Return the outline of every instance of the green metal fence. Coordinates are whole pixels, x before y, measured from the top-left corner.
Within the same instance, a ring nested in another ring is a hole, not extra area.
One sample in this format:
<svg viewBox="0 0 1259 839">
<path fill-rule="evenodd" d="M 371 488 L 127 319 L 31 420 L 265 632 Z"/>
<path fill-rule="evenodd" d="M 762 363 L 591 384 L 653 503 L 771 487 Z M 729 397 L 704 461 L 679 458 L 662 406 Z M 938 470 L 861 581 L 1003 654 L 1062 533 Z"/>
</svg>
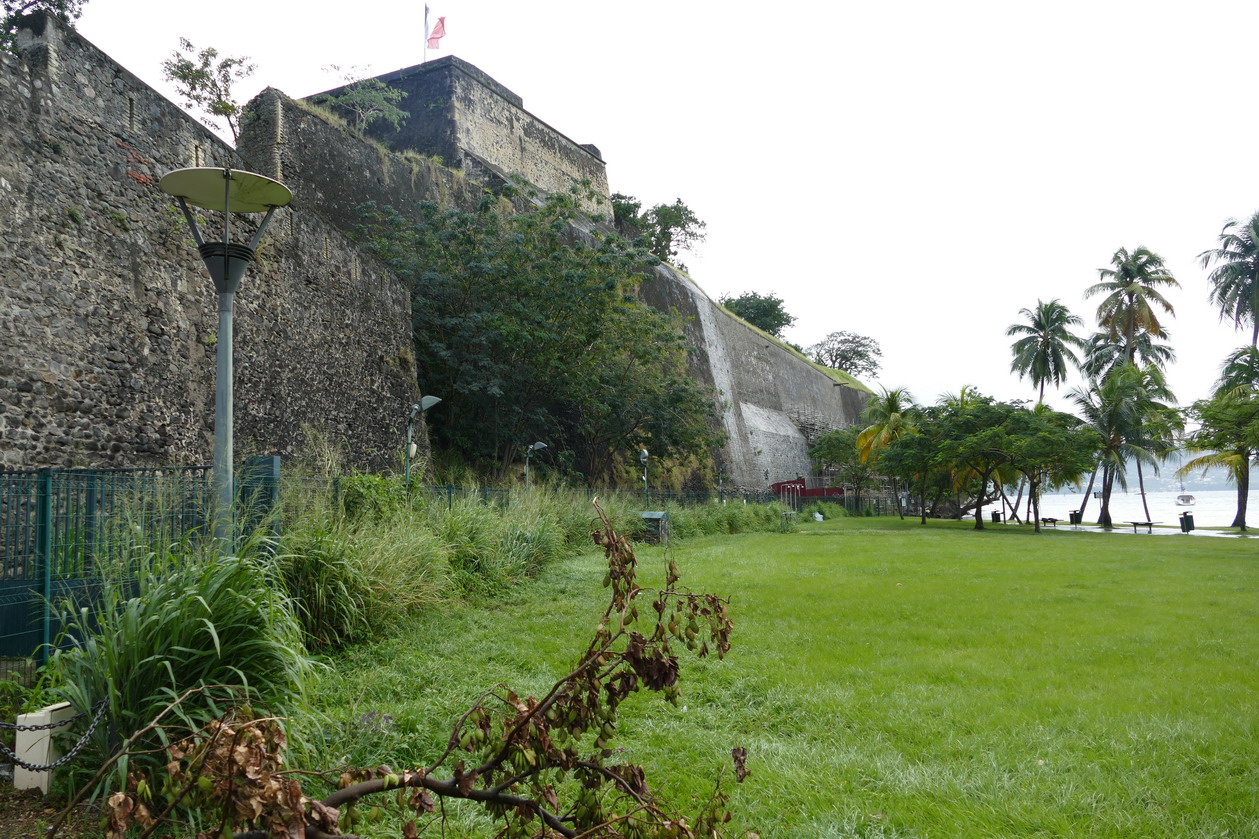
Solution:
<svg viewBox="0 0 1259 839">
<path fill-rule="evenodd" d="M 61 632 L 53 605 L 69 597 L 88 604 L 99 586 L 101 568 L 122 558 L 124 552 L 138 541 L 155 548 L 168 546 L 201 533 L 208 517 L 207 467 L 0 471 L 0 677 L 27 674 L 46 654 Z"/>
</svg>

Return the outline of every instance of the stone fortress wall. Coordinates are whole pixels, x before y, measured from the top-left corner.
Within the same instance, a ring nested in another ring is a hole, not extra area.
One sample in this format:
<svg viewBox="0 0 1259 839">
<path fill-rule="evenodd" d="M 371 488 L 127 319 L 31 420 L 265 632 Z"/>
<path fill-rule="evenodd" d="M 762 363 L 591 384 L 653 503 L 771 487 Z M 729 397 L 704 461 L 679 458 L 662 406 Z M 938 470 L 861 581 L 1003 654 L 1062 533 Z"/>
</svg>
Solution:
<svg viewBox="0 0 1259 839">
<path fill-rule="evenodd" d="M 397 107 L 411 115 L 398 129 L 382 120 L 367 128 L 369 135 L 396 150 L 408 149 L 439 158 L 447 166 L 464 172 L 479 182 L 492 186 L 516 176 L 546 192 L 562 192 L 575 183 L 588 182 L 591 190 L 606 198 L 609 194 L 605 164 L 596 145 L 578 144 L 523 108 L 523 99 L 476 67 L 456 57 L 449 56 L 376 77 L 404 94 Z M 307 98 L 315 102 L 325 95 L 337 95 L 343 87 Z"/>
<path fill-rule="evenodd" d="M 39 15 L 18 35 L 22 59 L 0 54 L 0 377 L 0 467 L 134 466 L 208 462 L 211 453 L 217 317 L 214 290 L 177 209 L 155 184 L 166 170 L 197 165 L 249 168 L 251 163 L 71 30 Z M 236 311 L 236 420 L 238 453 L 288 453 L 301 442 L 305 425 L 349 446 L 355 464 L 382 468 L 396 461 L 405 408 L 417 395 L 410 339 L 408 295 L 395 278 L 355 250 L 335 224 L 302 209 L 280 211 L 240 289 Z"/>
<path fill-rule="evenodd" d="M 450 57 L 379 77 L 407 92 L 403 107 L 413 114 L 402 131 L 379 134 L 398 154 L 350 134 L 322 113 L 269 88 L 250 104 L 235 151 L 73 32 L 50 23 L 22 33 L 23 60 L 0 59 L 0 278 L 0 466 L 141 465 L 207 461 L 212 441 L 215 312 L 212 288 L 172 203 L 156 189 L 157 176 L 185 165 L 231 165 L 275 177 L 294 189 L 294 205 L 274 222 L 237 301 L 237 434 L 241 449 L 285 454 L 300 444 L 306 424 L 343 446 L 352 464 L 370 469 L 393 465 L 401 445 L 405 408 L 417 395 L 406 288 L 345 237 L 357 223 L 355 208 L 368 200 L 402 209 L 428 199 L 472 207 L 486 189 L 520 177 L 547 191 L 584 181 L 606 196 L 607 176 L 597 148 L 576 144 L 524 110 L 521 99 L 468 63 Z M 856 423 L 867 392 L 818 367 L 729 314 L 682 273 L 662 265 L 641 293 L 652 305 L 679 310 L 687 319 L 694 375 L 720 392 L 728 443 L 720 458 L 728 482 L 752 488 L 810 471 L 806 432 Z"/>
</svg>

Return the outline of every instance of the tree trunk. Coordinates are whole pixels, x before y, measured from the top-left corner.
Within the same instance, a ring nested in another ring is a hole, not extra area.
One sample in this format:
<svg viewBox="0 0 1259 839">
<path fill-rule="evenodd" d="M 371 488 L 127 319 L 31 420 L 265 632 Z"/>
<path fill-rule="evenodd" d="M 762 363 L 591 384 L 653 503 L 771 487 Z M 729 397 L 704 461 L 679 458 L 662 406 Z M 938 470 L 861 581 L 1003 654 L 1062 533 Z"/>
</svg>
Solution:
<svg viewBox="0 0 1259 839">
<path fill-rule="evenodd" d="M 1014 503 L 1014 507 L 1016 511 L 1022 502 L 1024 491 L 1024 486 L 1025 478 L 1021 475 L 1019 479 L 1018 489 Z"/>
<path fill-rule="evenodd" d="M 1139 487 L 1146 521 L 1150 521 L 1151 518 L 1148 507 L 1148 503 L 1144 489 L 1142 463 L 1138 458 L 1136 462 L 1138 475 Z"/>
<path fill-rule="evenodd" d="M 1250 459 L 1250 453 L 1246 451 L 1243 466 L 1237 477 L 1237 489 L 1238 495 L 1237 510 L 1234 521 L 1231 526 L 1240 528 L 1244 533 L 1247 529 L 1246 524 L 1246 515 L 1248 503 Z"/>
<path fill-rule="evenodd" d="M 1095 479 L 1097 475 L 1098 467 L 1095 467 L 1090 476 L 1090 479 L 1084 495 L 1084 499 L 1078 512 L 1080 513 L 1081 521 L 1083 520 L 1083 515 L 1091 496 L 1091 494 Z"/>
<path fill-rule="evenodd" d="M 897 478 L 893 475 L 892 482 L 892 492 L 894 505 L 900 519 L 904 521 L 904 516 L 902 507 L 900 501 L 898 489 Z"/>
<path fill-rule="evenodd" d="M 1022 524 L 1023 522 L 1018 513 L 1018 503 L 1011 504 L 1004 490 L 1004 485 L 1001 485 L 1000 491 L 1004 505 L 1010 508 L 1010 513 L 1006 514 L 1017 523 Z M 1022 489 L 1021 482 L 1020 482 L 1020 497 Z"/>
<path fill-rule="evenodd" d="M 984 530 L 983 513 L 983 508 L 987 493 L 988 479 L 988 473 L 981 477 L 979 492 L 976 505 L 976 519 L 975 530 Z"/>
<path fill-rule="evenodd" d="M 1029 481 L 1029 503 L 1032 504 L 1034 511 L 1032 518 L 1034 524 L 1035 532 L 1039 533 L 1041 529 L 1041 524 L 1038 489 L 1039 485 L 1039 481 Z"/>
<path fill-rule="evenodd" d="M 1111 494 L 1113 488 L 1114 474 L 1113 465 L 1107 464 L 1103 467 L 1102 482 L 1102 492 L 1101 507 L 1099 515 L 1098 524 L 1105 529 L 1109 529 L 1113 526 L 1109 510 L 1109 505 Z"/>
</svg>

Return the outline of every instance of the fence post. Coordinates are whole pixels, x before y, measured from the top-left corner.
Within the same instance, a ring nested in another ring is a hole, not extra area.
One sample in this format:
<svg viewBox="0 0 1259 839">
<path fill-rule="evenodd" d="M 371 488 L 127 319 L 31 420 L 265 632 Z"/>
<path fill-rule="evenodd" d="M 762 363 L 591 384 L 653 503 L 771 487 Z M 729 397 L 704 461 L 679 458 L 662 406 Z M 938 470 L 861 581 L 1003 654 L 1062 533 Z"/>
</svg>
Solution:
<svg viewBox="0 0 1259 839">
<path fill-rule="evenodd" d="M 36 559 L 42 572 L 43 588 L 42 623 L 42 642 L 39 653 L 39 660 L 42 665 L 47 662 L 51 640 L 52 578 L 52 548 L 51 541 L 53 517 L 52 488 L 52 469 L 39 469 L 37 480 L 36 511 L 36 537 L 35 541 Z"/>
<path fill-rule="evenodd" d="M 453 510 L 453 487 L 450 483 L 445 486 L 448 502 L 448 510 Z"/>
<path fill-rule="evenodd" d="M 242 514 L 240 518 L 241 531 L 238 535 L 238 540 L 246 531 L 258 528 L 270 516 L 268 529 L 271 540 L 270 550 L 274 550 L 275 542 L 279 538 L 278 517 L 272 515 L 278 506 L 281 471 L 281 458 L 276 455 L 250 457 L 244 461 L 240 478 L 239 504 Z"/>
</svg>

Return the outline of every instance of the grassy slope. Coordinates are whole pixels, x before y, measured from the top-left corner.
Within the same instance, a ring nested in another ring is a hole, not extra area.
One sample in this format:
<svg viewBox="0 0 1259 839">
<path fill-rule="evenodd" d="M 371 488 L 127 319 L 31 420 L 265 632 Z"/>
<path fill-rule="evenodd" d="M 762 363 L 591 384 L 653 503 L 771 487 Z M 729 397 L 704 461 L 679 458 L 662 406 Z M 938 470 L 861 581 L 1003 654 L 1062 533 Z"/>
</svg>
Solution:
<svg viewBox="0 0 1259 839">
<path fill-rule="evenodd" d="M 955 837 L 1000 836 L 1178 837 L 1259 835 L 1259 739 L 1258 616 L 1254 595 L 1259 574 L 1252 543 L 1241 540 L 1045 532 L 996 527 L 980 534 L 952 524 L 853 519 L 808 526 L 806 535 L 765 534 L 694 540 L 676 550 L 686 583 L 734 598 L 735 649 L 725 662 L 683 663 L 684 711 L 646 697 L 623 723 L 626 759 L 643 762 L 675 799 L 704 793 L 734 744 L 748 747 L 753 776 L 734 793 L 735 811 L 764 837 L 810 836 Z M 361 763 L 411 763 L 431 757 L 451 720 L 486 686 L 504 680 L 523 690 L 540 691 L 576 651 L 602 603 L 600 557 L 586 556 L 551 568 L 540 580 L 491 610 L 462 609 L 423 620 L 405 637 L 355 651 L 328 682 L 329 713 L 351 721 L 376 708 L 396 717 L 393 726 L 376 737 L 370 725 L 348 723 L 341 753 Z M 641 551 L 647 567 L 659 566 L 657 549 Z"/>
</svg>

